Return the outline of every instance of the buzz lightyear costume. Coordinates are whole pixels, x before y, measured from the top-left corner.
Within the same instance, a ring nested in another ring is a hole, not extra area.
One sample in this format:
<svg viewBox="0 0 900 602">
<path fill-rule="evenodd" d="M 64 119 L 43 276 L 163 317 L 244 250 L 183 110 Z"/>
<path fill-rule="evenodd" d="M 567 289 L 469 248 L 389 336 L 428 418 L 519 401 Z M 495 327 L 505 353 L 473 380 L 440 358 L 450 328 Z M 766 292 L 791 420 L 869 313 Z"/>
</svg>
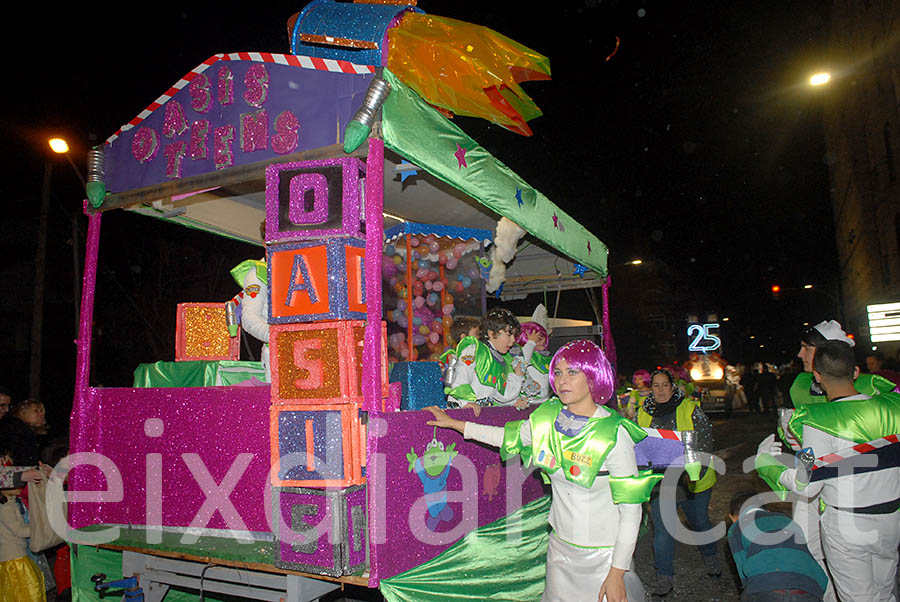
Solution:
<svg viewBox="0 0 900 602">
<path fill-rule="evenodd" d="M 271 381 L 271 375 L 269 361 L 269 334 L 268 311 L 267 270 L 265 261 L 255 260 L 246 260 L 231 270 L 231 274 L 235 281 L 243 290 L 244 295 L 241 305 L 241 325 L 243 330 L 263 343 L 261 353 L 261 361 L 265 374 L 266 383 Z"/>
<path fill-rule="evenodd" d="M 526 399 L 529 404 L 541 404 L 550 397 L 549 368 L 552 359 L 552 355 L 536 350 L 536 343 L 528 340 L 522 348 L 522 355 L 524 367 L 524 380 L 521 390 L 520 395 Z"/>
<path fill-rule="evenodd" d="M 802 496 L 794 502 L 793 519 L 802 529 L 807 540 L 807 545 L 812 555 L 824 569 L 825 565 L 819 522 L 818 501 L 814 496 Z M 800 372 L 792 383 L 789 393 L 794 407 L 798 409 L 807 406 L 828 403 L 824 392 L 815 380 L 811 372 Z M 871 374 L 860 374 L 854 382 L 854 388 L 861 394 L 868 398 L 891 391 L 895 384 L 880 376 Z M 790 430 L 785 430 L 779 425 L 779 431 L 784 441 L 797 451 L 801 448 L 791 438 Z M 830 582 L 824 600 L 828 602 L 836 602 L 833 586 Z"/>
<path fill-rule="evenodd" d="M 795 408 L 807 405 L 827 402 L 824 392 L 815 381 L 811 372 L 801 372 L 795 379 L 790 388 L 790 396 Z M 871 397 L 875 395 L 892 391 L 898 383 L 894 383 L 880 375 L 872 374 L 860 374 L 854 382 L 854 387 L 858 393 Z"/>
<path fill-rule="evenodd" d="M 523 379 L 512 370 L 512 357 L 508 354 L 501 354 L 488 344 L 473 337 L 463 337 L 457 348 L 455 364 L 451 381 L 446 391 L 450 407 L 459 407 L 467 403 L 476 403 L 483 406 L 494 405 L 510 405 L 516 401 L 520 392 Z"/>
<path fill-rule="evenodd" d="M 464 436 L 499 448 L 503 460 L 519 454 L 525 466 L 532 465 L 540 469 L 542 478 L 551 485 L 552 497 L 549 519 L 552 528 L 547 557 L 547 578 L 543 601 L 596 602 L 599 591 L 611 567 L 623 569 L 628 600 L 643 600 L 645 594 L 640 580 L 631 568 L 641 517 L 641 504 L 649 499 L 650 492 L 660 476 L 647 471 L 638 472 L 633 445 L 647 436 L 643 430 L 600 405 L 590 419 L 567 412 L 558 398 L 551 398 L 536 409 L 527 420 L 509 422 L 503 428 L 465 422 Z"/>
<path fill-rule="evenodd" d="M 820 498 L 820 518 L 822 550 L 838 596 L 844 602 L 860 600 L 894 600 L 892 592 L 898 564 L 898 547 L 900 540 L 900 470 L 894 465 L 867 472 L 857 471 L 810 482 L 809 470 L 814 459 L 845 450 L 850 447 L 900 432 L 900 394 L 887 393 L 875 397 L 859 394 L 823 404 L 809 404 L 798 409 L 791 418 L 788 427 L 803 447 L 794 468 L 787 468 L 768 453 L 758 454 L 756 461 L 757 472 L 776 492 L 792 491 L 808 499 Z"/>
</svg>

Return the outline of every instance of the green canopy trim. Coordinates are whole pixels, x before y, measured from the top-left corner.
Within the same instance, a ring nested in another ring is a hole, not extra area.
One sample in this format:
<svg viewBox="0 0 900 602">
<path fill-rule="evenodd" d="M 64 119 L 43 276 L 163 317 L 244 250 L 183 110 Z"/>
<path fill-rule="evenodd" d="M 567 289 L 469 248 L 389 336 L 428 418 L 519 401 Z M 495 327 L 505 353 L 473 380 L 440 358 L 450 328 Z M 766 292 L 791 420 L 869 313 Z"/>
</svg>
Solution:
<svg viewBox="0 0 900 602">
<path fill-rule="evenodd" d="M 384 77 L 393 88 L 382 108 L 383 114 L 382 131 L 386 146 L 427 171 L 435 177 L 464 192 L 491 210 L 511 220 L 532 235 L 604 277 L 607 273 L 608 248 L 598 238 L 492 155 L 458 127 L 425 102 L 411 89 L 400 82 L 389 70 L 384 69 Z"/>
<path fill-rule="evenodd" d="M 436 602 L 472 600 L 534 602 L 540 599 L 544 589 L 546 556 L 549 537 L 547 518 L 550 505 L 550 496 L 545 496 L 528 503 L 510 515 L 470 532 L 458 542 L 430 561 L 380 582 L 380 590 L 388 602 Z"/>
</svg>

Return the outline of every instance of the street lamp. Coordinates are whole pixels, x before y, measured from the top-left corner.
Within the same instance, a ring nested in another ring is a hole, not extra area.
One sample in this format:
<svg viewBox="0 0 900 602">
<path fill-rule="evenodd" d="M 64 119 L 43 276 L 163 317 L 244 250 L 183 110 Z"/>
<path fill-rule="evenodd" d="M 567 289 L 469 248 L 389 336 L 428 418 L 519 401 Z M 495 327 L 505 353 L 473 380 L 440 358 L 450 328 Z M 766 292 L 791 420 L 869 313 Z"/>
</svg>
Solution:
<svg viewBox="0 0 900 602">
<path fill-rule="evenodd" d="M 628 264 L 633 265 L 640 265 L 643 263 L 641 259 L 636 259 L 629 262 L 628 263 Z"/>
<path fill-rule="evenodd" d="M 812 86 L 821 86 L 826 84 L 830 81 L 832 77 L 829 72 L 820 72 L 812 75 L 809 79 L 809 84 Z"/>
<path fill-rule="evenodd" d="M 42 185 L 35 266 L 34 291 L 32 305 L 32 322 L 30 348 L 29 396 L 39 400 L 41 385 L 42 342 L 47 256 L 47 235 L 51 179 L 53 164 L 50 160 L 46 161 Z M 79 317 L 80 283 L 78 275 L 80 271 L 80 264 L 78 256 L 78 225 L 77 216 L 72 216 L 73 279 L 76 333 Z M 78 177 L 84 188 L 85 180 L 69 154 L 69 144 L 62 138 L 56 137 L 48 140 L 48 144 L 54 153 L 64 155 Z"/>
</svg>

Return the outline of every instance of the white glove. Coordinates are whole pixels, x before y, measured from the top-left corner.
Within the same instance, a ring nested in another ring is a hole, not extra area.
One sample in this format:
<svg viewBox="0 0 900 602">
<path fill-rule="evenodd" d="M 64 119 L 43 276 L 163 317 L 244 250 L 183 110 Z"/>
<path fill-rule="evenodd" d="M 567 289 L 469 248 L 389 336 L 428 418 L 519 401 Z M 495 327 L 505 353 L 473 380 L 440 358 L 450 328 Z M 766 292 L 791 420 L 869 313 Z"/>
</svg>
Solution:
<svg viewBox="0 0 900 602">
<path fill-rule="evenodd" d="M 775 440 L 775 434 L 771 434 L 763 440 L 759 445 L 757 451 L 757 455 L 768 454 L 775 456 L 782 454 L 782 446 L 781 442 Z"/>
</svg>

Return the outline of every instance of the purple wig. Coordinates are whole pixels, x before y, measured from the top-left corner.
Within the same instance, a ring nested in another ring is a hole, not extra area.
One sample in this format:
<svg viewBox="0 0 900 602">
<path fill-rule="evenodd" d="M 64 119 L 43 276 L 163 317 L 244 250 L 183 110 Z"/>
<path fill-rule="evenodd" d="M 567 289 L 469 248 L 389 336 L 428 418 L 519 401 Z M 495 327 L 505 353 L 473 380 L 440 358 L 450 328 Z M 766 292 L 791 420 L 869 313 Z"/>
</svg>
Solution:
<svg viewBox="0 0 900 602">
<path fill-rule="evenodd" d="M 585 374 L 590 392 L 594 402 L 603 406 L 612 396 L 615 389 L 616 378 L 612 368 L 602 349 L 592 341 L 584 340 L 577 340 L 568 343 L 559 349 L 551 359 L 549 378 L 551 388 L 555 389 L 554 369 L 559 360 L 565 360 L 568 367 L 578 369 Z"/>
<path fill-rule="evenodd" d="M 549 341 L 549 337 L 545 328 L 536 322 L 525 322 L 520 325 L 519 334 L 516 339 L 516 343 L 521 346 L 523 346 L 527 343 L 529 335 L 535 333 L 542 334 L 547 341 Z"/>
<path fill-rule="evenodd" d="M 650 372 L 645 369 L 640 369 L 635 371 L 632 377 L 632 384 L 636 387 L 638 387 L 637 381 L 639 379 L 645 383 L 648 387 L 651 383 L 651 376 Z"/>
</svg>

